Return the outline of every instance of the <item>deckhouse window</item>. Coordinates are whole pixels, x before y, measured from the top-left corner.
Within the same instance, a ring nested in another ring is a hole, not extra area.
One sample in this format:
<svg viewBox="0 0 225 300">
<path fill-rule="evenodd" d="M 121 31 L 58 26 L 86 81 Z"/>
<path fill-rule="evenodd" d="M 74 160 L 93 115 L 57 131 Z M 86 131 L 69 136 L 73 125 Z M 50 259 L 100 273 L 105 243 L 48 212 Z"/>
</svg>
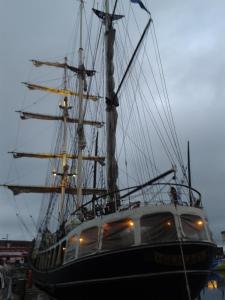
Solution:
<svg viewBox="0 0 225 300">
<path fill-rule="evenodd" d="M 110 250 L 120 248 L 128 247 L 134 244 L 134 224 L 133 220 L 129 219 L 124 219 L 116 222 L 108 223 L 107 223 L 103 225 L 103 232 L 102 249 L 105 250 Z"/>
<path fill-rule="evenodd" d="M 80 236 L 79 241 L 79 252 L 78 256 L 80 257 L 86 255 L 94 253 L 98 248 L 98 227 L 93 227 L 83 231 Z"/>
<path fill-rule="evenodd" d="M 200 217 L 195 215 L 184 214 L 182 215 L 181 216 L 181 221 L 184 234 L 186 238 L 194 239 L 199 240 L 207 240 L 206 222 Z"/>
<path fill-rule="evenodd" d="M 64 260 L 64 258 L 66 247 L 66 241 L 64 241 L 59 245 L 58 250 L 56 261 L 56 265 L 58 266 L 62 264 Z"/>
<path fill-rule="evenodd" d="M 72 235 L 68 237 L 67 245 L 65 250 L 65 254 L 64 261 L 69 261 L 74 258 L 76 253 L 77 237 L 76 235 Z"/>
<path fill-rule="evenodd" d="M 173 215 L 170 213 L 162 213 L 158 214 L 152 214 L 143 216 L 140 223 L 141 225 L 141 241 L 142 243 L 155 242 L 163 242 L 172 241 L 177 239 L 177 233 Z"/>
</svg>

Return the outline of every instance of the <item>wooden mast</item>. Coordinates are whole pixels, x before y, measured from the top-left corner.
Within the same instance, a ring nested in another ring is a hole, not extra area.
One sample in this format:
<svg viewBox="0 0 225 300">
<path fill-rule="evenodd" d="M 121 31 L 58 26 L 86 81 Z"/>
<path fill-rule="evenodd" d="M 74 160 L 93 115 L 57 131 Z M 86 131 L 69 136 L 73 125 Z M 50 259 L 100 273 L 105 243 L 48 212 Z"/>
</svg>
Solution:
<svg viewBox="0 0 225 300">
<path fill-rule="evenodd" d="M 116 143 L 116 136 L 117 118 L 118 116 L 116 107 L 118 106 L 118 100 L 115 96 L 114 88 L 115 84 L 113 75 L 114 75 L 113 59 L 114 51 L 115 29 L 113 27 L 113 17 L 109 13 L 109 0 L 105 0 L 105 50 L 106 72 L 106 121 L 107 147 L 106 151 L 107 153 L 106 157 L 107 165 L 107 189 L 109 193 L 109 201 L 111 209 L 116 209 L 118 204 L 116 191 L 118 190 L 117 186 L 118 170 L 117 162 L 115 157 Z"/>
<path fill-rule="evenodd" d="M 69 165 L 68 167 L 67 150 L 67 128 L 68 108 L 68 100 L 66 96 L 65 95 L 63 102 L 63 104 L 59 106 L 63 111 L 63 136 L 62 155 L 62 169 L 61 188 L 61 199 L 59 215 L 59 219 L 60 225 L 62 225 L 64 220 L 64 216 L 65 196 L 65 190 L 67 186 L 68 175 L 68 171 Z M 65 66 L 64 71 L 64 89 L 68 88 L 67 87 L 67 70 Z M 65 56 L 65 64 L 67 63 L 67 59 Z"/>
<path fill-rule="evenodd" d="M 84 142 L 85 136 L 84 138 L 83 117 L 83 101 L 84 81 L 82 72 L 79 72 L 78 76 L 79 82 L 79 92 L 78 119 L 79 119 L 78 123 L 78 127 L 77 131 L 78 135 L 78 156 L 77 177 L 77 201 L 76 206 L 77 210 L 82 204 L 81 202 L 82 194 L 83 177 L 82 158 L 83 150 L 85 147 Z M 83 44 L 82 38 L 83 32 L 83 27 L 82 29 L 83 23 L 83 12 L 84 4 L 83 0 L 80 0 L 80 35 L 79 56 L 79 70 L 83 70 L 84 68 L 83 48 L 82 44 Z"/>
</svg>

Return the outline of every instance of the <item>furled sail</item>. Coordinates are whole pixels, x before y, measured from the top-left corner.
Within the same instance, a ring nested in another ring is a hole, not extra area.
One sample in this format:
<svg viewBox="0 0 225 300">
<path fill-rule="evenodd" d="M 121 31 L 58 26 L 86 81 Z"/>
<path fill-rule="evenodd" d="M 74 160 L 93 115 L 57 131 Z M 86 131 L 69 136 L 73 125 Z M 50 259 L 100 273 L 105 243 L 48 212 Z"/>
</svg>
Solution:
<svg viewBox="0 0 225 300">
<path fill-rule="evenodd" d="M 43 66 L 43 65 L 56 67 L 63 68 L 63 69 L 67 68 L 72 71 L 78 74 L 81 72 L 80 68 L 79 68 L 72 66 L 71 66 L 66 63 L 50 62 L 34 60 L 31 60 L 36 67 L 38 67 Z M 83 68 L 82 72 L 86 74 L 88 76 L 92 76 L 97 72 L 94 70 L 88 70 L 84 68 Z"/>
<path fill-rule="evenodd" d="M 14 195 L 17 195 L 23 193 L 61 193 L 61 186 L 29 186 L 13 185 L 9 185 L 5 184 L 0 186 L 6 187 L 12 191 Z M 98 195 L 102 195 L 106 194 L 106 190 L 105 189 L 101 189 L 95 188 L 97 189 L 89 188 L 83 188 L 82 191 L 83 195 L 90 195 L 94 194 Z M 77 192 L 77 188 L 74 188 L 68 187 L 66 188 L 65 189 L 65 193 L 75 195 Z"/>
<path fill-rule="evenodd" d="M 47 92 L 55 94 L 60 94 L 66 96 L 79 96 L 79 93 L 71 91 L 72 90 L 64 89 L 59 89 L 47 87 L 30 83 L 26 82 L 21 82 L 24 84 L 30 89 L 33 90 L 38 90 Z M 90 95 L 84 94 L 83 97 L 85 99 L 94 100 L 92 101 L 97 101 L 97 100 L 102 97 Z"/>
<path fill-rule="evenodd" d="M 63 116 L 54 116 L 50 115 L 40 114 L 30 112 L 16 111 L 21 114 L 20 115 L 21 119 L 23 119 L 24 120 L 33 118 L 34 119 L 48 120 L 59 121 L 64 121 L 64 120 Z M 89 120 L 83 120 L 83 124 L 86 125 L 90 125 L 95 126 L 100 128 L 101 127 L 104 125 L 104 122 L 93 121 Z M 76 118 L 69 118 L 68 116 L 67 121 L 67 123 L 79 123 L 79 120 Z"/>
<path fill-rule="evenodd" d="M 14 158 L 18 158 L 27 157 L 44 159 L 53 158 L 63 158 L 66 154 L 66 158 L 69 159 L 77 159 L 78 157 L 78 155 L 74 154 L 57 153 L 53 154 L 49 153 L 31 153 L 17 152 L 11 151 L 13 152 L 8 152 L 14 155 L 13 156 Z M 99 162 L 101 165 L 105 165 L 104 164 L 105 157 L 93 156 L 83 156 L 82 159 L 85 160 L 90 160 Z"/>
</svg>

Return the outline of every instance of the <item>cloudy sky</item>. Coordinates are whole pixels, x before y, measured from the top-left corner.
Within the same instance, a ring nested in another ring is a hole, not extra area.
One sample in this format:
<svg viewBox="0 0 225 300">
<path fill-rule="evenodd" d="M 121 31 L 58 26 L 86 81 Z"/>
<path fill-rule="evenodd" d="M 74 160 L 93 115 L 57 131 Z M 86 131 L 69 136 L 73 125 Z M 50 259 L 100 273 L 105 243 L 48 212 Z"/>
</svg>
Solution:
<svg viewBox="0 0 225 300">
<path fill-rule="evenodd" d="M 225 0 L 187 0 L 152 0 L 145 2 L 153 17 L 166 79 L 169 96 L 172 104 L 177 131 L 183 143 L 189 140 L 191 145 L 192 182 L 194 187 L 201 191 L 204 205 L 208 214 L 210 223 L 215 239 L 220 243 L 220 231 L 225 230 L 225 204 L 224 193 L 225 171 L 225 57 Z M 75 23 L 76 8 L 74 0 L 0 0 L 0 86 L 1 92 L 0 101 L 1 105 L 0 116 L 0 182 L 5 183 L 12 179 L 16 182 L 24 173 L 21 164 L 17 170 L 12 166 L 13 162 L 10 156 L 7 152 L 13 150 L 18 143 L 22 143 L 23 139 L 19 134 L 19 119 L 15 112 L 23 106 L 28 93 L 20 82 L 29 80 L 32 68 L 29 59 L 36 58 L 52 58 L 65 55 L 71 48 Z M 0 189 L 0 240 L 8 234 L 10 238 L 31 238 L 29 231 L 33 232 L 36 213 L 38 206 L 27 197 L 15 199 L 9 191 Z M 136 12 L 141 15 L 140 8 L 134 3 Z M 37 170 L 29 170 L 32 174 Z"/>
</svg>

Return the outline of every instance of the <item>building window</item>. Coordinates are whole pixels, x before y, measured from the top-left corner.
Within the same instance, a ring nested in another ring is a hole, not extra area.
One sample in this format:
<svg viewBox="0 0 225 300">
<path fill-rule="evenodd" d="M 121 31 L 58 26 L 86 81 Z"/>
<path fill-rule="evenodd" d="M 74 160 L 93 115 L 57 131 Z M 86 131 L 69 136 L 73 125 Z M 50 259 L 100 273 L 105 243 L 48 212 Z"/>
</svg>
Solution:
<svg viewBox="0 0 225 300">
<path fill-rule="evenodd" d="M 98 248 L 98 227 L 93 227 L 83 231 L 80 236 L 79 241 L 79 253 L 78 255 L 79 257 L 95 253 Z"/>
<path fill-rule="evenodd" d="M 207 237 L 206 225 L 207 226 L 206 222 L 200 217 L 195 215 L 184 214 L 182 215 L 181 216 L 181 221 L 183 230 L 185 237 L 186 238 L 200 240 L 205 240 L 209 239 Z"/>
<path fill-rule="evenodd" d="M 140 223 L 141 227 L 141 242 L 143 243 L 156 242 L 154 243 L 161 242 L 167 242 L 175 240 L 177 240 L 177 232 L 175 224 L 173 215 L 170 213 L 163 213 L 157 214 L 159 213 L 155 214 L 152 214 L 143 216 Z"/>
<path fill-rule="evenodd" d="M 116 222 L 108 223 L 104 224 L 103 227 L 103 232 L 102 249 L 105 250 L 111 250 L 121 248 L 129 247 L 133 245 L 134 243 L 134 223 L 132 219 L 127 218 Z"/>
</svg>

